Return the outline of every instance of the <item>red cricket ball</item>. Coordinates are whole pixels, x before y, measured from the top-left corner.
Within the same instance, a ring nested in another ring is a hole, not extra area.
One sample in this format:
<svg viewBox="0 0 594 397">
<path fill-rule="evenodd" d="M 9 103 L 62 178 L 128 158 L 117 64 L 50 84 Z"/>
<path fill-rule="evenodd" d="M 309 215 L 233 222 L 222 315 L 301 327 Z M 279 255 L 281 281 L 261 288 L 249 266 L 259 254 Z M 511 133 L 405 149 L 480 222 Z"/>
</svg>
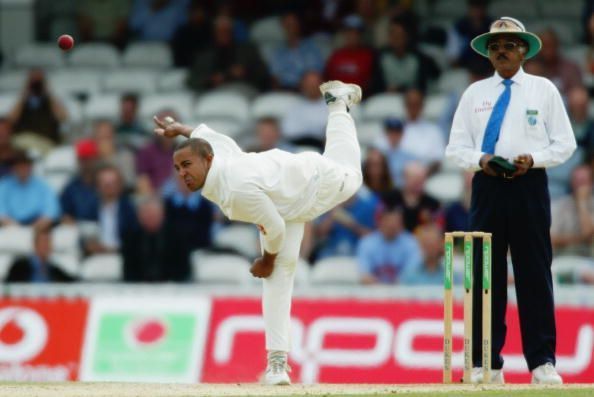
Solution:
<svg viewBox="0 0 594 397">
<path fill-rule="evenodd" d="M 61 49 L 66 51 L 71 49 L 74 45 L 74 41 L 73 37 L 67 34 L 64 34 L 59 37 L 57 41 L 59 46 Z"/>
</svg>

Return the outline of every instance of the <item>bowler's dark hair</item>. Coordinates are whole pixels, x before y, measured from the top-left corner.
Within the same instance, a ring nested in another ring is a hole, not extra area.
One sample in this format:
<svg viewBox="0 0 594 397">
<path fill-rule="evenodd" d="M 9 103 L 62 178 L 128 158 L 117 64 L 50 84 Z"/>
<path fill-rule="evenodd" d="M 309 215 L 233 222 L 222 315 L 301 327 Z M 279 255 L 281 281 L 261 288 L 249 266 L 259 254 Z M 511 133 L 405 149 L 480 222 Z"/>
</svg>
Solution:
<svg viewBox="0 0 594 397">
<path fill-rule="evenodd" d="M 213 150 L 211 145 L 205 140 L 201 138 L 190 138 L 184 141 L 183 141 L 176 146 L 175 151 L 178 151 L 187 147 L 189 147 L 192 152 L 202 158 L 206 158 L 209 155 L 213 156 Z"/>
</svg>

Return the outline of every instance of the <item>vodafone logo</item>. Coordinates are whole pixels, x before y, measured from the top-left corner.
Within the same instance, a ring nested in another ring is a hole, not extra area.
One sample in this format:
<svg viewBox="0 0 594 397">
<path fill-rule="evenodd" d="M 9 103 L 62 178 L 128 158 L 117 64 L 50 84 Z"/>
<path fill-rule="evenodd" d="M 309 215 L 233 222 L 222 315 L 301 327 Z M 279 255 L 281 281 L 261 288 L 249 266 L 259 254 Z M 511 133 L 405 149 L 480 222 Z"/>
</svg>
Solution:
<svg viewBox="0 0 594 397">
<path fill-rule="evenodd" d="M 0 362 L 11 363 L 18 363 L 30 360 L 39 354 L 45 346 L 48 338 L 48 328 L 46 323 L 42 316 L 32 309 L 21 307 L 9 307 L 0 310 Z"/>
<path fill-rule="evenodd" d="M 149 318 L 142 318 L 133 320 L 129 322 L 125 330 L 125 337 L 130 347 L 140 348 L 154 346 L 162 342 L 166 338 L 168 331 L 167 323 L 161 319 L 151 317 Z"/>
</svg>

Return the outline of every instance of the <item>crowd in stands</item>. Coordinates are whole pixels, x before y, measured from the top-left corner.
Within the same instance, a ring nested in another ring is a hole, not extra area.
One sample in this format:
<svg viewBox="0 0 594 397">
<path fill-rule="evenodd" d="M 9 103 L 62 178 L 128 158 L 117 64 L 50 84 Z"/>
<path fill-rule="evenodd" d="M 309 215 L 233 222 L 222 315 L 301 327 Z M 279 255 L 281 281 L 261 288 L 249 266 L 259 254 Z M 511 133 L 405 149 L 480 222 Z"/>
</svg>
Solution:
<svg viewBox="0 0 594 397">
<path fill-rule="evenodd" d="M 402 113 L 381 117 L 380 133 L 362 143 L 364 185 L 355 196 L 307 226 L 301 256 L 309 263 L 332 257 L 352 257 L 356 262 L 361 284 L 437 285 L 443 282 L 443 232 L 467 229 L 472 173 L 451 169 L 444 158 L 451 120 L 463 88 L 442 89 L 443 76 L 451 71 L 464 71 L 468 84 L 493 74 L 489 62 L 469 49 L 470 39 L 489 30 L 492 19 L 488 0 L 465 0 L 466 10 L 448 25 L 427 25 L 411 1 L 335 1 L 99 0 L 61 1 L 37 2 L 38 39 L 50 39 L 52 23 L 71 28 L 79 43 L 104 42 L 123 50 L 133 42 L 168 42 L 175 67 L 186 70 L 185 88 L 197 95 L 225 89 L 251 99 L 268 92 L 291 93 L 296 98 L 283 116 L 262 116 L 241 127 L 245 131 L 238 139 L 244 150 L 257 152 L 278 148 L 290 151 L 323 150 L 327 109 L 317 87 L 325 80 L 337 79 L 362 85 L 365 98 L 395 93 L 403 100 Z M 70 114 L 49 83 L 46 69 L 32 68 L 13 107 L 0 110 L 0 229 L 23 226 L 32 228 L 32 253 L 15 259 L 5 272 L 5 281 L 64 282 L 80 280 L 79 274 L 70 274 L 52 259 L 52 228 L 73 224 L 79 230 L 80 259 L 100 255 L 118 254 L 122 262 L 121 282 L 191 281 L 195 250 L 233 250 L 216 244 L 218 234 L 234 225 L 198 193 L 191 193 L 175 176 L 171 159 L 175 141 L 150 134 L 149 120 L 140 118 L 141 94 L 134 92 L 121 93 L 118 110 L 110 117 L 90 118 L 65 134 Z M 549 189 L 553 200 L 551 235 L 556 255 L 580 256 L 588 262 L 567 281 L 594 284 L 594 116 L 590 111 L 594 86 L 586 85 L 594 71 L 594 1 L 574 2 L 583 8 L 582 35 L 568 45 L 585 47 L 580 63 L 568 57 L 558 32 L 548 26 L 537 32 L 543 43 L 542 53 L 525 64 L 525 71 L 549 78 L 563 94 L 579 147 L 567 164 L 549 170 Z M 74 154 L 76 173 L 58 185 L 44 178 L 41 168 L 52 151 L 69 146 Z M 451 201 L 429 193 L 428 180 L 439 174 L 458 174 L 461 193 Z M 252 27 L 264 21 L 278 23 L 280 36 L 263 43 L 253 40 Z M 427 97 L 436 92 L 447 98 L 437 117 L 426 117 Z M 157 115 L 191 123 L 173 106 L 160 108 Z M 3 54 L 1 71 L 10 69 L 10 54 Z"/>
</svg>

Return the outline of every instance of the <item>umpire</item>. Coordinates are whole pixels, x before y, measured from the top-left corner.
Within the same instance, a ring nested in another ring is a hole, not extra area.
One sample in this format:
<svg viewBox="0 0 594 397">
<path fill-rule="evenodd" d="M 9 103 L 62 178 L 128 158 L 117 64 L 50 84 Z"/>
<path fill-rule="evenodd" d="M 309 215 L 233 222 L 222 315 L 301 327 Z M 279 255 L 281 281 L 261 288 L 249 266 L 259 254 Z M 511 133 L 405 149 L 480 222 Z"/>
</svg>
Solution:
<svg viewBox="0 0 594 397">
<path fill-rule="evenodd" d="M 507 301 L 507 251 L 511 251 L 524 355 L 532 375 L 532 383 L 559 384 L 562 380 L 555 368 L 556 335 L 551 267 L 552 255 L 550 236 L 550 201 L 545 168 L 563 163 L 570 157 L 576 147 L 574 135 L 559 92 L 549 80 L 525 73 L 521 63 L 539 53 L 542 45 L 538 37 L 526 31 L 521 21 L 508 17 L 502 17 L 491 24 L 490 32 L 474 37 L 470 46 L 481 55 L 488 57 L 496 72 L 492 77 L 477 82 L 468 87 L 461 98 L 454 117 L 446 156 L 463 168 L 477 171 L 473 177 L 470 216 L 470 229 L 493 233 L 492 300 L 492 382 L 504 384 L 502 351 L 506 334 L 505 316 Z M 480 250 L 477 243 L 474 272 L 473 354 L 474 368 L 471 380 L 476 384 L 482 380 L 481 347 L 481 266 Z"/>
</svg>

